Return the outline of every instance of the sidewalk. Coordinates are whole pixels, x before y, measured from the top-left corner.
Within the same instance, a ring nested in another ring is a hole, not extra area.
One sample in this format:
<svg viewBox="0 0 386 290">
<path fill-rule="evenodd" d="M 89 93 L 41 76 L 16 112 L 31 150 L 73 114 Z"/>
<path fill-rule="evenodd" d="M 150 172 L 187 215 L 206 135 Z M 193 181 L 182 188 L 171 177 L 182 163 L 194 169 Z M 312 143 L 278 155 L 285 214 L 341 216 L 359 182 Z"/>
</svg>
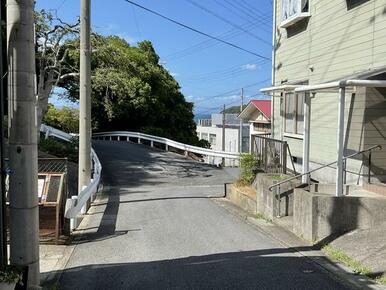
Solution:
<svg viewBox="0 0 386 290">
<path fill-rule="evenodd" d="M 244 220 L 248 223 L 255 227 L 257 231 L 262 232 L 266 235 L 277 240 L 290 249 L 308 258 L 313 262 L 317 264 L 330 274 L 331 276 L 347 285 L 351 288 L 361 290 L 365 289 L 386 290 L 386 285 L 382 285 L 378 284 L 373 280 L 363 275 L 358 274 L 338 261 L 334 261 L 330 258 L 322 251 L 313 246 L 309 243 L 299 238 L 291 232 L 275 224 L 259 218 L 255 218 L 228 200 L 224 198 L 214 201 L 234 215 Z M 349 234 L 336 239 L 332 246 L 337 249 L 344 250 L 339 248 L 344 244 L 346 252 L 349 256 L 353 252 L 357 251 L 357 256 L 351 256 L 366 265 L 365 262 L 371 263 L 373 272 L 383 272 L 386 264 L 386 259 L 384 254 L 386 251 L 386 247 L 380 245 L 384 245 L 386 240 L 386 230 L 375 239 L 371 238 L 378 234 L 374 232 L 370 233 L 365 231 Z M 349 244 L 347 236 L 353 241 Z M 364 244 L 372 239 L 372 242 L 367 245 Z M 359 260 L 360 256 L 364 259 Z"/>
<path fill-rule="evenodd" d="M 56 281 L 57 277 L 54 276 L 57 275 L 57 272 L 64 269 L 76 245 L 40 245 L 40 263 L 41 281 L 41 285 L 45 285 L 49 281 Z"/>
<path fill-rule="evenodd" d="M 383 275 L 386 280 L 386 223 L 370 230 L 355 230 L 340 237 L 331 242 L 331 246 L 335 249 L 341 250 L 352 258 L 370 269 L 379 276 Z"/>
</svg>

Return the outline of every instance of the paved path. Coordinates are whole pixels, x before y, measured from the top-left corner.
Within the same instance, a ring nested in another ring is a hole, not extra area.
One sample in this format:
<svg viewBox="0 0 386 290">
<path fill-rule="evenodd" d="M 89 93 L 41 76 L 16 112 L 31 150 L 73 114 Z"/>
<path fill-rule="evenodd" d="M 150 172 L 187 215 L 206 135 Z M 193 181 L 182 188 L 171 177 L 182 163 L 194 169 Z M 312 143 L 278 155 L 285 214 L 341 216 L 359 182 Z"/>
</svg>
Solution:
<svg viewBox="0 0 386 290">
<path fill-rule="evenodd" d="M 221 197 L 223 190 L 223 183 L 234 179 L 226 171 L 189 161 L 172 153 L 149 150 L 144 146 L 122 142 L 97 141 L 95 145 L 103 166 L 103 196 L 90 210 L 82 225 L 84 233 L 78 238 L 78 242 L 60 280 L 60 289 L 324 289 L 346 289 L 320 268 L 302 256 L 285 248 L 277 241 L 265 236 L 250 225 L 231 214 L 218 204 L 213 197 Z"/>
</svg>

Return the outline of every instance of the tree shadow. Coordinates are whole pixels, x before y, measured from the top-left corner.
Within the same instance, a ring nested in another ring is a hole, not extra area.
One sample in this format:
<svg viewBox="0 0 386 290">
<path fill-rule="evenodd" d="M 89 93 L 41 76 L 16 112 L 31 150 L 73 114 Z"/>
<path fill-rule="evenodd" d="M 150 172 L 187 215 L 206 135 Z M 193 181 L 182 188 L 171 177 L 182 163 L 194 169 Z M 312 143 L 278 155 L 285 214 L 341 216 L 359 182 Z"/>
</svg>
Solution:
<svg viewBox="0 0 386 290">
<path fill-rule="evenodd" d="M 350 289 L 351 287 L 346 286 L 324 268 L 314 263 L 310 259 L 295 253 L 295 249 L 289 248 L 273 248 L 257 250 L 210 254 L 199 256 L 192 256 L 158 261 L 88 265 L 66 269 L 62 274 L 59 283 L 59 289 L 198 289 L 314 289 Z M 321 262 L 330 263 L 326 258 L 316 257 Z M 370 289 L 371 281 L 361 289 Z M 313 247 L 304 247 L 305 251 L 312 251 Z"/>
</svg>

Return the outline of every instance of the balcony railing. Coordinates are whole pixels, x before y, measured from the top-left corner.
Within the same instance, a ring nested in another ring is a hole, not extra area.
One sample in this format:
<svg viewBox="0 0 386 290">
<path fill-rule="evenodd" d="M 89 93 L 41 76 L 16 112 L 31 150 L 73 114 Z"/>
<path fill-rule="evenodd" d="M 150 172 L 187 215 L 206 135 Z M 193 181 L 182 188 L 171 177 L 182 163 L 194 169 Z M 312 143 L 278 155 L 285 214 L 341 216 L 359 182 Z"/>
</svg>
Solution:
<svg viewBox="0 0 386 290">
<path fill-rule="evenodd" d="M 257 158 L 258 162 L 258 169 L 262 170 L 267 173 L 280 173 L 287 174 L 287 163 L 288 145 L 286 141 L 275 139 L 260 135 L 253 136 L 252 148 L 251 152 L 255 154 Z"/>
</svg>

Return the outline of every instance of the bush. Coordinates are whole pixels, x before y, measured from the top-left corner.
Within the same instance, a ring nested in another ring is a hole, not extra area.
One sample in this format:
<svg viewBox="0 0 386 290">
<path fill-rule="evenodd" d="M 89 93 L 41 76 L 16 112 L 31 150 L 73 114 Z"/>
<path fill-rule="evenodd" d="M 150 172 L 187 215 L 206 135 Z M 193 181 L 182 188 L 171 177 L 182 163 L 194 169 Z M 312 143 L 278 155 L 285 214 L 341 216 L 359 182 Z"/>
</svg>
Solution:
<svg viewBox="0 0 386 290">
<path fill-rule="evenodd" d="M 55 156 L 61 158 L 68 158 L 69 160 L 77 163 L 78 161 L 78 141 L 74 137 L 71 142 L 60 141 L 52 138 L 45 139 L 44 137 L 40 139 L 39 148 L 39 150 Z"/>
<path fill-rule="evenodd" d="M 68 133 L 78 133 L 79 123 L 79 110 L 74 108 L 65 107 L 61 108 L 56 108 L 51 104 L 49 104 L 47 111 L 43 119 L 43 123 L 45 124 L 61 130 Z"/>
<path fill-rule="evenodd" d="M 253 154 L 248 153 L 244 153 L 240 155 L 240 180 L 242 183 L 250 185 L 253 181 L 256 175 L 257 168 L 258 162 L 256 156 Z"/>
<path fill-rule="evenodd" d="M 14 283 L 18 283 L 22 286 L 23 285 L 22 280 L 22 271 L 19 267 L 11 265 L 7 265 L 5 268 L 5 269 L 0 270 L 0 282 L 2 282 L 10 284 Z"/>
</svg>

